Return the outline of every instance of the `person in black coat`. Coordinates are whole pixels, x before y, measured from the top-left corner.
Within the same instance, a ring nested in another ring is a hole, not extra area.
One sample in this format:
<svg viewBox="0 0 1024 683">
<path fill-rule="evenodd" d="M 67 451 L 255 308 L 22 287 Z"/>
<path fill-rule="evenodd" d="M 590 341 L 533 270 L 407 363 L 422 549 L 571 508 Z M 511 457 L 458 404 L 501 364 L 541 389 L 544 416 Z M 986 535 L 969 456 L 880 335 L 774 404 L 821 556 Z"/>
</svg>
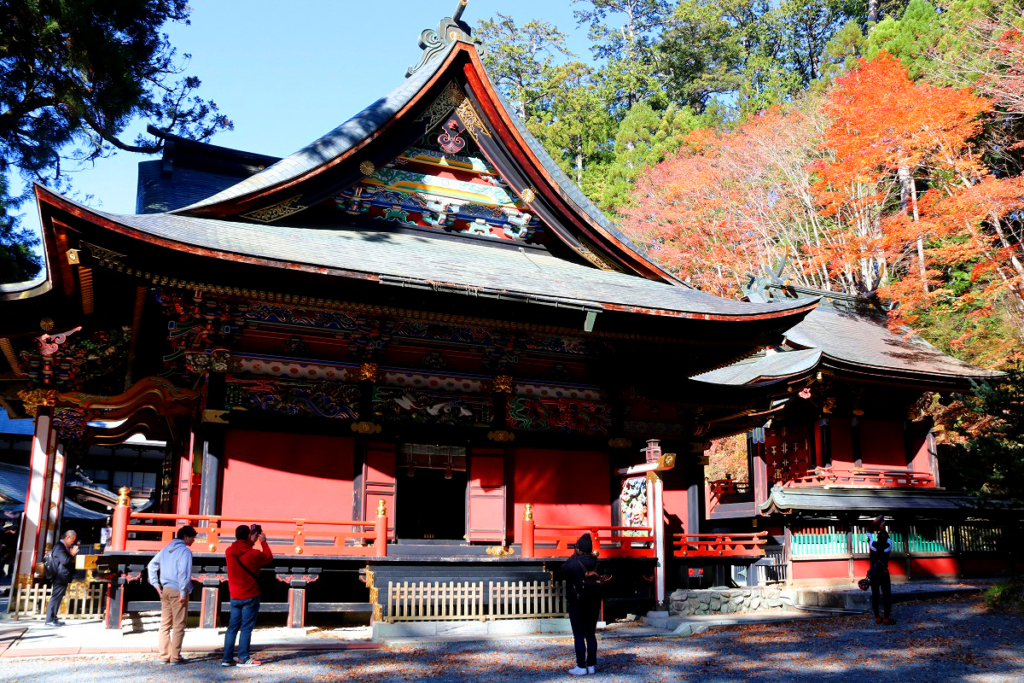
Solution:
<svg viewBox="0 0 1024 683">
<path fill-rule="evenodd" d="M 593 551 L 592 539 L 589 533 L 585 533 L 576 541 L 574 554 L 564 563 L 561 570 L 566 579 L 569 616 L 575 642 L 576 666 L 567 672 L 572 675 L 595 674 L 597 648 L 596 629 L 600 608 L 600 578 L 597 573 L 597 560 Z"/>
<path fill-rule="evenodd" d="M 45 624 L 49 626 L 58 627 L 65 624 L 57 619 L 61 602 L 75 571 L 75 557 L 78 551 L 77 536 L 75 530 L 68 530 L 54 547 L 51 552 L 50 566 L 52 573 L 52 588 L 51 597 L 48 603 Z"/>
</svg>

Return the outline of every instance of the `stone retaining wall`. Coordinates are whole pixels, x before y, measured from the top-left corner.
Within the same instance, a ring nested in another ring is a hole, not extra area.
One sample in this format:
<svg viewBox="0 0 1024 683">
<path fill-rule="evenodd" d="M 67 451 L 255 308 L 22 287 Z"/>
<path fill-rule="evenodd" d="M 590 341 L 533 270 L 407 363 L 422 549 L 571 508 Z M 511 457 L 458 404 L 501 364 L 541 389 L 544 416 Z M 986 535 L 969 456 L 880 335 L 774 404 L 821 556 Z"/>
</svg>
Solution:
<svg viewBox="0 0 1024 683">
<path fill-rule="evenodd" d="M 782 589 L 770 587 L 753 587 L 751 588 L 692 590 L 676 590 L 669 597 L 669 613 L 673 616 L 684 616 L 706 614 L 728 614 L 738 612 L 750 612 L 776 610 L 784 608 Z"/>
</svg>

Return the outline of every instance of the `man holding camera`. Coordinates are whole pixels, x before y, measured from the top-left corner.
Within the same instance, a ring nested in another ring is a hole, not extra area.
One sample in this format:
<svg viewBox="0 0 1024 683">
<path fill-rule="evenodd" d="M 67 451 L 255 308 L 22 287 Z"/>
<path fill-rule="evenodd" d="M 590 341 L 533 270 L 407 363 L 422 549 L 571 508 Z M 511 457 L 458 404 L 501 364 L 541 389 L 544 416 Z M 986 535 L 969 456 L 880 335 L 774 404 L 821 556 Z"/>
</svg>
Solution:
<svg viewBox="0 0 1024 683">
<path fill-rule="evenodd" d="M 258 579 L 260 570 L 274 559 L 260 525 L 251 525 L 241 525 L 236 528 L 236 541 L 225 550 L 231 607 L 230 618 L 225 637 L 224 655 L 221 665 L 226 667 L 235 665 L 234 654 L 236 636 L 238 636 L 238 667 L 259 667 L 262 662 L 251 659 L 250 652 L 251 633 L 255 625 L 260 605 L 260 590 Z M 259 540 L 261 551 L 254 547 Z"/>
<path fill-rule="evenodd" d="M 47 605 L 45 625 L 53 627 L 63 626 L 64 622 L 59 621 L 57 617 L 63 597 L 73 577 L 75 569 L 75 558 L 79 549 L 76 532 L 72 530 L 66 530 L 61 539 L 53 548 L 49 558 L 49 570 L 52 574 L 52 588 L 51 597 Z"/>
</svg>

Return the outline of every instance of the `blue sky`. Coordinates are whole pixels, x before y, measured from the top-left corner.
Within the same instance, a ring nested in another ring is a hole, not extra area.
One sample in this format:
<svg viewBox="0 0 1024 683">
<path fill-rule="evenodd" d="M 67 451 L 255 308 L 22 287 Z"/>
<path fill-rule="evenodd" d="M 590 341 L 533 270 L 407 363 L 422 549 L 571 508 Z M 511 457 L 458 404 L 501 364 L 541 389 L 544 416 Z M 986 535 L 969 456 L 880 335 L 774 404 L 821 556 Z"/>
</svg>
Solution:
<svg viewBox="0 0 1024 683">
<path fill-rule="evenodd" d="M 396 86 L 404 77 L 405 69 L 419 59 L 417 40 L 422 29 L 435 28 L 439 19 L 454 12 L 457 0 L 378 0 L 369 3 L 350 0 L 195 0 L 189 26 L 173 25 L 167 27 L 173 46 L 193 57 L 187 72 L 202 79 L 201 95 L 214 100 L 235 123 L 235 130 L 217 135 L 212 141 L 218 145 L 283 157 L 326 133 Z M 134 213 L 138 163 L 153 157 L 122 152 L 72 176 L 77 200 L 112 212 Z M 570 36 L 568 45 L 584 59 L 589 58 L 586 28 L 576 28 L 571 0 L 518 0 L 514 3 L 491 0 L 470 0 L 463 18 L 471 24 L 500 12 L 513 16 L 519 26 L 534 18 L 552 23 Z M 35 205 L 23 207 L 25 226 L 38 226 Z M 126 138 L 145 128 L 145 122 L 139 122 Z"/>
</svg>

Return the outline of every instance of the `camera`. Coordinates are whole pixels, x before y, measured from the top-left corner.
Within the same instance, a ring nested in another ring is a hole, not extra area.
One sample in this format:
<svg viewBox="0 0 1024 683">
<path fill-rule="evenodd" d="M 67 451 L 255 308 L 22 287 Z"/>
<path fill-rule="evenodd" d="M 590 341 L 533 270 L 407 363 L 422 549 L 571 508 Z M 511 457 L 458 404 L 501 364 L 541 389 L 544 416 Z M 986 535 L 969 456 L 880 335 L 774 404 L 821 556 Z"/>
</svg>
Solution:
<svg viewBox="0 0 1024 683">
<path fill-rule="evenodd" d="M 261 525 L 257 524 L 251 524 L 251 534 L 258 536 L 262 534 L 263 532 Z"/>
</svg>

